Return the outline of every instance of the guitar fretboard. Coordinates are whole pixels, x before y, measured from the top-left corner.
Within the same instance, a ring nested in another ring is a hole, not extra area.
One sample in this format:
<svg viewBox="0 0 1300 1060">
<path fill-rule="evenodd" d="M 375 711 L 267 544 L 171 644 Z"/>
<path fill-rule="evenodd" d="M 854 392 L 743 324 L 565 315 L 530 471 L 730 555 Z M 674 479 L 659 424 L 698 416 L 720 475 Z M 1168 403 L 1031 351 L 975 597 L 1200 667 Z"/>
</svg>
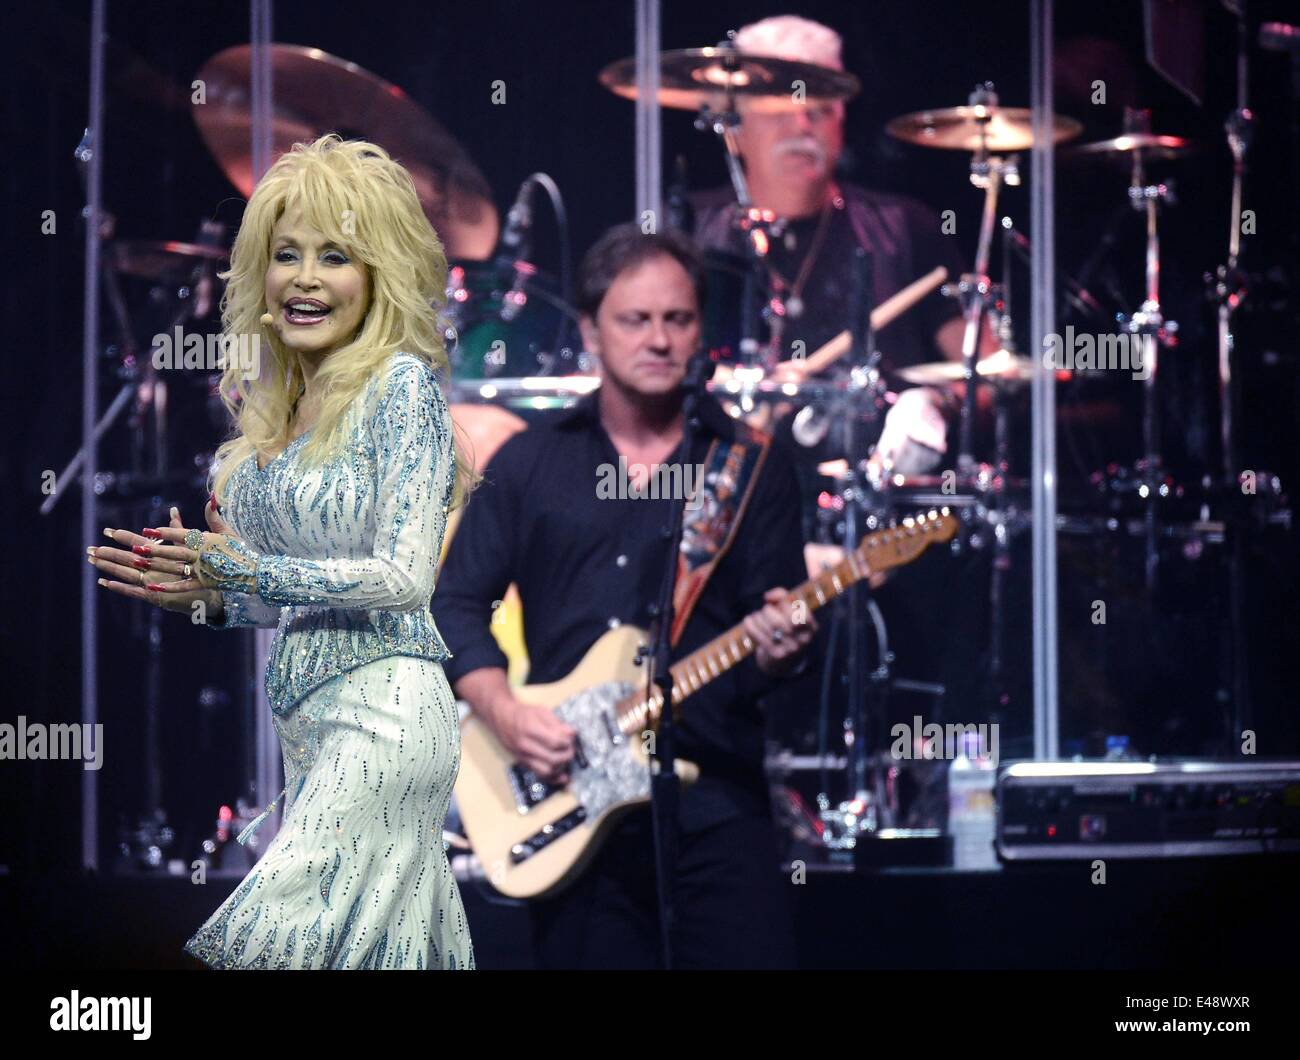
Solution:
<svg viewBox="0 0 1300 1060">
<path fill-rule="evenodd" d="M 795 623 L 846 592 L 852 584 L 874 573 L 881 573 L 911 561 L 931 543 L 951 539 L 957 528 L 957 520 L 947 508 L 905 519 L 899 524 L 867 535 L 843 560 L 790 591 L 788 602 Z M 758 647 L 740 623 L 672 665 L 672 704 L 676 705 L 748 657 Z M 643 690 L 622 699 L 615 708 L 620 730 L 625 736 L 635 734 L 656 723 L 663 707 L 663 692 L 657 686 L 648 697 Z"/>
</svg>

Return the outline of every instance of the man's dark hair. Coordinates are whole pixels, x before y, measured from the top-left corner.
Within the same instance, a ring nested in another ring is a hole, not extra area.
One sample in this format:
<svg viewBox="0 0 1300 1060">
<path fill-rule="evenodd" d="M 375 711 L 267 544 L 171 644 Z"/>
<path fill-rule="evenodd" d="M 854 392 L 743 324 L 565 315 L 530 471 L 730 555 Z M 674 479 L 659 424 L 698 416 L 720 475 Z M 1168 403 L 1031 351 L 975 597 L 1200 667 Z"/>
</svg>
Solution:
<svg viewBox="0 0 1300 1060">
<path fill-rule="evenodd" d="M 677 261 L 686 271 L 695 290 L 697 302 L 702 311 L 705 293 L 703 261 L 691 237 L 672 229 L 646 234 L 637 223 L 626 223 L 608 229 L 587 252 L 580 265 L 577 280 L 576 307 L 580 313 L 594 318 L 611 285 L 624 272 L 656 257 L 667 256 Z"/>
</svg>

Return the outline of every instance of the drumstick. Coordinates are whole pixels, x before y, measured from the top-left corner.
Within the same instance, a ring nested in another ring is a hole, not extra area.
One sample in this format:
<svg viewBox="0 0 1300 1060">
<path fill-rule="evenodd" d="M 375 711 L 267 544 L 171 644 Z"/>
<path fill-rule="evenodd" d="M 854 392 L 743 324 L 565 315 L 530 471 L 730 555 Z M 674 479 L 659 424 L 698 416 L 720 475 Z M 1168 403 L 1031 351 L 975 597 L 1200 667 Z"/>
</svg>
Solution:
<svg viewBox="0 0 1300 1060">
<path fill-rule="evenodd" d="M 872 330 L 881 330 L 947 280 L 948 274 L 946 267 L 939 266 L 885 300 L 870 313 Z M 788 366 L 805 375 L 822 371 L 849 351 L 852 345 L 851 331 L 844 330 L 806 358 L 781 362 L 777 370 Z"/>
</svg>

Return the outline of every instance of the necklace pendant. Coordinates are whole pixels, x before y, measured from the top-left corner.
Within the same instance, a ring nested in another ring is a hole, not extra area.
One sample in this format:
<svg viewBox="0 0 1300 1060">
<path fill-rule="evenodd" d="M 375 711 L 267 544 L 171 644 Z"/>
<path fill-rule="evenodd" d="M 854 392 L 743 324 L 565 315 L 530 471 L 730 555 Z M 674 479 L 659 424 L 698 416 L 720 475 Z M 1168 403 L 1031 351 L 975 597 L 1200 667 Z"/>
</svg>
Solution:
<svg viewBox="0 0 1300 1060">
<path fill-rule="evenodd" d="M 797 319 L 801 316 L 804 306 L 801 298 L 797 295 L 791 295 L 785 302 L 786 315 L 793 319 Z"/>
</svg>

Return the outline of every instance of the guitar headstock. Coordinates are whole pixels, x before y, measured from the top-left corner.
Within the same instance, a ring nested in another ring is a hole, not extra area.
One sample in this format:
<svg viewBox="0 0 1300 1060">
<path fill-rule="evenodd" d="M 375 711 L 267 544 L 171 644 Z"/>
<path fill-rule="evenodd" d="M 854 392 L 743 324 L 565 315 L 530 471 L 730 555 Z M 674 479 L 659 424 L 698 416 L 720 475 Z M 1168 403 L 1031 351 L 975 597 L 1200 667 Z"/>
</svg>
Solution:
<svg viewBox="0 0 1300 1060">
<path fill-rule="evenodd" d="M 932 543 L 950 541 L 960 528 L 958 518 L 946 507 L 906 517 L 886 528 L 866 535 L 856 550 L 856 554 L 872 572 L 879 573 L 910 562 L 916 558 Z"/>
</svg>

